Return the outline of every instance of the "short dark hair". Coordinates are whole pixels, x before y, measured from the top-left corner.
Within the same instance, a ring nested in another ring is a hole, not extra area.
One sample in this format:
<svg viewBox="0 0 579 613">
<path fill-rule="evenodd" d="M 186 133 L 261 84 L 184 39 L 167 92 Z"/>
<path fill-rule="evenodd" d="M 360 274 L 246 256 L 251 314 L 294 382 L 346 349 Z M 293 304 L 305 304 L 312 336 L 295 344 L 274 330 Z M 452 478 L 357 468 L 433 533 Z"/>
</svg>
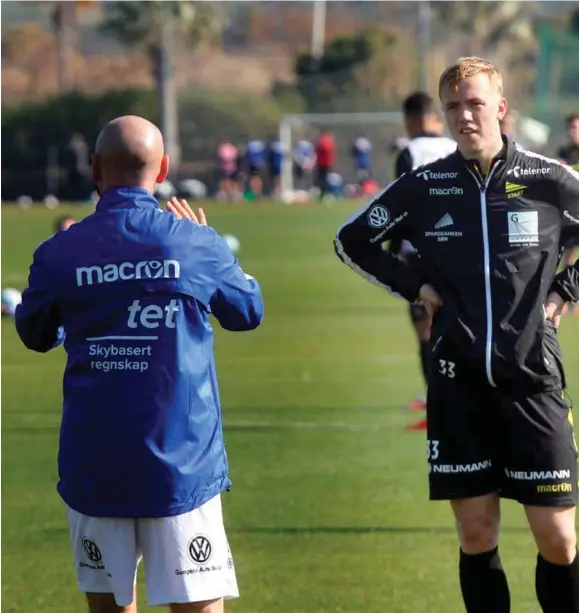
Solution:
<svg viewBox="0 0 579 613">
<path fill-rule="evenodd" d="M 404 115 L 407 116 L 424 116 L 434 112 L 434 102 L 431 96 L 424 92 L 419 91 L 411 94 L 405 99 L 402 106 Z"/>
<path fill-rule="evenodd" d="M 574 112 L 576 113 L 572 113 L 566 117 L 565 121 L 566 125 L 569 125 L 573 123 L 574 121 L 579 120 L 579 112 Z"/>
</svg>

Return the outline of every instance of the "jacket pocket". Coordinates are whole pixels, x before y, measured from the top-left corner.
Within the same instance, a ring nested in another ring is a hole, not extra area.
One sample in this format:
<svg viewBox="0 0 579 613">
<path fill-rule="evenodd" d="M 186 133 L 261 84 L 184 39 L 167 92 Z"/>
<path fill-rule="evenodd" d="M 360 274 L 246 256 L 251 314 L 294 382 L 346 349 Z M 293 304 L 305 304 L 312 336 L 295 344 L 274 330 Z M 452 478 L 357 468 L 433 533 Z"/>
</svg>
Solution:
<svg viewBox="0 0 579 613">
<path fill-rule="evenodd" d="M 431 326 L 431 343 L 430 347 L 431 351 L 431 356 L 435 354 L 441 345 L 443 339 L 447 333 L 448 327 L 447 314 L 444 305 L 433 315 Z"/>
<path fill-rule="evenodd" d="M 557 331 L 552 321 L 546 320 L 544 324 L 541 346 L 543 362 L 546 370 L 548 374 L 556 376 L 561 382 L 562 388 L 566 389 L 566 381 L 560 346 L 557 337 Z"/>
</svg>

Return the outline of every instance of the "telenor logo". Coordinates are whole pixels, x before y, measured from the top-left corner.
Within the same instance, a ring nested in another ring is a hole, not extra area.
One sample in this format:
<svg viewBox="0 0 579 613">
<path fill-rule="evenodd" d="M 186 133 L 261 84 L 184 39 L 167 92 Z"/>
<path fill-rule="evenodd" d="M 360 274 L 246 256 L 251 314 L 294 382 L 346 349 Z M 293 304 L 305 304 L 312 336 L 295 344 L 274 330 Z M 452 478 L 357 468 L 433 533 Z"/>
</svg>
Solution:
<svg viewBox="0 0 579 613">
<path fill-rule="evenodd" d="M 533 168 L 523 168 L 520 166 L 515 166 L 515 167 L 507 171 L 507 175 L 512 175 L 516 178 L 531 176 L 550 175 L 551 169 L 547 167 Z"/>
<path fill-rule="evenodd" d="M 76 269 L 76 281 L 78 286 L 107 283 L 114 282 L 118 280 L 149 279 L 176 279 L 180 277 L 180 266 L 178 261 L 174 260 L 148 260 L 135 263 L 127 262 L 123 262 L 120 264 L 108 264 L 104 266 L 94 266 L 80 267 Z"/>
<path fill-rule="evenodd" d="M 456 179 L 458 176 L 458 172 L 435 172 L 429 169 L 420 172 L 415 176 L 423 178 L 424 182 L 432 179 L 434 180 L 447 179 Z"/>
</svg>

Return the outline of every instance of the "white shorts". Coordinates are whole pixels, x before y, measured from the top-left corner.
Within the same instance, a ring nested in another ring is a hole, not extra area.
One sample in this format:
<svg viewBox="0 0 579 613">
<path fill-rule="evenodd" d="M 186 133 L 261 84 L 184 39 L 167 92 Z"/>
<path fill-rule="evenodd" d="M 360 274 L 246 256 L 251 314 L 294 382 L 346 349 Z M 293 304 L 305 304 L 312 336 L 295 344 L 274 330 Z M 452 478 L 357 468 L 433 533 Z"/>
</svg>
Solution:
<svg viewBox="0 0 579 613">
<path fill-rule="evenodd" d="M 126 606 L 132 602 L 138 564 L 144 558 L 147 600 L 150 606 L 195 602 L 223 598 L 236 598 L 239 594 L 232 557 L 224 528 L 220 496 L 218 495 L 197 509 L 174 517 L 133 519 L 89 517 L 68 508 L 68 519 L 79 590 L 86 592 L 114 594 L 117 606 Z"/>
</svg>

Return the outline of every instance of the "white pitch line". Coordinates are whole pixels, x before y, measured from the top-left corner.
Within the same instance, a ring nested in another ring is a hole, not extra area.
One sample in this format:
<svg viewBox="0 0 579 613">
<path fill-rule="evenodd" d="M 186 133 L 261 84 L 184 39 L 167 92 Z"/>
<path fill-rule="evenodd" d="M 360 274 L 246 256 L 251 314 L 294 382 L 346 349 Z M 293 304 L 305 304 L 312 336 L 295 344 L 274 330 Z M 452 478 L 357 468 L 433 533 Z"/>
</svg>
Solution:
<svg viewBox="0 0 579 613">
<path fill-rule="evenodd" d="M 392 363 L 413 362 L 417 359 L 414 354 L 410 355 L 385 354 L 381 355 L 369 356 L 352 357 L 348 355 L 335 355 L 303 356 L 288 356 L 278 355 L 262 356 L 250 355 L 234 357 L 217 357 L 217 364 L 227 362 L 273 361 L 294 362 L 306 362 L 310 361 L 319 362 L 369 362 Z"/>
<path fill-rule="evenodd" d="M 228 428 L 249 429 L 274 429 L 297 430 L 330 430 L 353 431 L 375 431 L 392 427 L 388 426 L 352 424 L 321 424 L 304 422 L 284 423 L 263 423 L 241 422 L 228 422 L 223 424 L 226 431 Z"/>
<path fill-rule="evenodd" d="M 303 378 L 279 378 L 267 376 L 260 378 L 244 378 L 240 380 L 227 381 L 227 385 L 238 384 L 236 385 L 253 384 L 261 385 L 266 384 L 324 384 L 351 383 L 356 383 L 361 385 L 370 384 L 391 384 L 395 378 L 374 378 L 366 379 L 359 377 L 319 378 L 313 377 L 305 372 Z"/>
</svg>

